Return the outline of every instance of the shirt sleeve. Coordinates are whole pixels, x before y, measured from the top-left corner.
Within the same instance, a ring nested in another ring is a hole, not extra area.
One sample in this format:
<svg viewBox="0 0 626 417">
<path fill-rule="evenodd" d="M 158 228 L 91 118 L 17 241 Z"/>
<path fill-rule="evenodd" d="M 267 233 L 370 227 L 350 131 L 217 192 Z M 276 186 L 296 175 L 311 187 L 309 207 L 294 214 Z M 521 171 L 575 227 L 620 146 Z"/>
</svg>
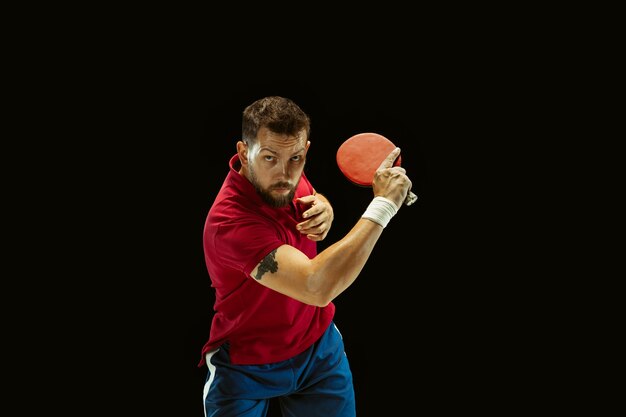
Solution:
<svg viewBox="0 0 626 417">
<path fill-rule="evenodd" d="M 272 251 L 284 244 L 280 237 L 278 232 L 275 227 L 268 221 L 259 216 L 246 218 L 220 225 L 214 237 L 213 246 L 219 260 L 226 266 L 241 271 L 248 276 L 256 266 L 264 258 Z"/>
</svg>

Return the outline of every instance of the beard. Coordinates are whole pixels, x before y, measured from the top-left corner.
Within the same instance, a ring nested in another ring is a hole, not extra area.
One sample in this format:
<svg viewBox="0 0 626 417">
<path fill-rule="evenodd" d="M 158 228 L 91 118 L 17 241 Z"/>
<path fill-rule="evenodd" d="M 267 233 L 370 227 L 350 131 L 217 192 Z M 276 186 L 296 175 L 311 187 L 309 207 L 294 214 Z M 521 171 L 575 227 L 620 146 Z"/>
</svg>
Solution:
<svg viewBox="0 0 626 417">
<path fill-rule="evenodd" d="M 292 201 L 295 194 L 296 188 L 289 183 L 285 182 L 278 182 L 265 189 L 261 187 L 253 170 L 250 168 L 250 181 L 264 202 L 273 207 L 278 208 L 288 206 Z M 290 188 L 289 194 L 275 197 L 270 192 L 275 188 Z"/>
</svg>

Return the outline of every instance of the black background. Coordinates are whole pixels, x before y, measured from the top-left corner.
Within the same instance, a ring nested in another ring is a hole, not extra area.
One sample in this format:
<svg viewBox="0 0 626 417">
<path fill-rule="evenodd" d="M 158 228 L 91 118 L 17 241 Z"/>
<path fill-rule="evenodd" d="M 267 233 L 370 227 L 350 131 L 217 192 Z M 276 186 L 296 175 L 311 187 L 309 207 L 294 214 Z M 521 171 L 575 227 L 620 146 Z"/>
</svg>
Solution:
<svg viewBox="0 0 626 417">
<path fill-rule="evenodd" d="M 459 397 L 458 388 L 468 376 L 460 367 L 476 367 L 462 358 L 473 350 L 471 341 L 480 334 L 479 323 L 471 323 L 480 308 L 462 300 L 469 288 L 475 293 L 475 286 L 466 282 L 468 256 L 464 255 L 462 245 L 466 245 L 461 218 L 465 215 L 453 207 L 437 208 L 436 184 L 463 182 L 456 171 L 446 172 L 445 166 L 431 169 L 441 155 L 436 153 L 452 147 L 450 133 L 461 121 L 450 122 L 444 114 L 451 112 L 441 86 L 420 81 L 417 74 L 401 73 L 383 68 L 368 68 L 364 75 L 353 69 L 329 78 L 277 76 L 270 78 L 208 78 L 184 95 L 174 121 L 181 123 L 166 142 L 165 157 L 158 168 L 160 184 L 155 190 L 155 236 L 150 244 L 159 246 L 148 262 L 165 263 L 165 268 L 158 267 L 157 293 L 163 297 L 148 317 L 162 317 L 164 322 L 154 329 L 155 340 L 148 357 L 162 351 L 158 361 L 177 377 L 164 383 L 164 396 L 175 410 L 189 410 L 185 415 L 202 416 L 201 400 L 206 368 L 197 368 L 201 348 L 208 336 L 213 300 L 202 252 L 201 237 L 205 216 L 227 172 L 227 163 L 240 136 L 241 113 L 246 105 L 265 95 L 283 95 L 296 101 L 312 118 L 311 146 L 307 158 L 306 172 L 318 191 L 326 195 L 335 207 L 335 222 L 325 241 L 319 244 L 319 250 L 342 238 L 354 224 L 372 198 L 371 190 L 352 185 L 340 174 L 335 161 L 336 150 L 344 140 L 356 133 L 377 132 L 389 138 L 402 148 L 403 164 L 420 199 L 412 206 L 402 208 L 386 229 L 357 281 L 335 300 L 337 311 L 335 319 L 343 335 L 354 376 L 358 415 L 363 416 L 379 415 L 374 410 L 403 410 L 407 407 L 433 407 L 450 392 Z"/>
<path fill-rule="evenodd" d="M 303 83 L 264 83 L 234 86 L 226 95 L 212 95 L 207 98 L 202 134 L 190 156 L 190 194 L 194 199 L 185 223 L 187 227 L 186 283 L 189 317 L 186 328 L 186 362 L 191 382 L 187 400 L 201 411 L 199 402 L 206 369 L 197 370 L 192 367 L 199 359 L 198 351 L 208 335 L 212 298 L 202 256 L 200 239 L 204 218 L 227 170 L 227 161 L 234 153 L 236 141 L 239 137 L 242 108 L 261 96 L 275 94 L 293 98 L 312 118 L 311 146 L 307 159 L 306 172 L 318 191 L 326 195 L 335 207 L 336 215 L 331 233 L 319 245 L 320 250 L 343 237 L 354 224 L 372 198 L 371 190 L 352 185 L 340 174 L 335 161 L 336 152 L 343 140 L 359 132 L 377 132 L 391 139 L 402 148 L 404 165 L 413 183 L 413 191 L 421 198 L 412 206 L 403 208 L 388 226 L 356 283 L 335 300 L 337 311 L 335 319 L 343 335 L 354 374 L 359 416 L 374 415 L 373 409 L 388 405 L 390 397 L 398 407 L 408 405 L 411 390 L 419 383 L 412 378 L 432 359 L 425 357 L 423 334 L 427 333 L 432 313 L 423 308 L 429 280 L 433 280 L 428 236 L 433 220 L 428 218 L 428 157 L 419 100 L 398 102 L 398 95 L 402 93 L 393 82 L 373 86 L 352 84 L 324 85 Z"/>
<path fill-rule="evenodd" d="M 306 66 L 306 62 L 286 62 L 276 59 L 247 62 L 235 59 L 236 65 L 195 66 L 187 57 L 172 73 L 162 70 L 125 73 L 123 83 L 104 82 L 97 91 L 105 99 L 116 98 L 88 127 L 96 140 L 97 152 L 86 153 L 71 177 L 81 185 L 80 206 L 71 212 L 78 224 L 72 261 L 83 294 L 67 314 L 78 326 L 78 341 L 68 352 L 89 374 L 78 379 L 90 398 L 96 380 L 109 381 L 98 392 L 97 409 L 145 414 L 150 409 L 159 415 L 202 416 L 202 390 L 207 369 L 197 367 L 212 317 L 213 296 L 203 258 L 202 233 L 205 217 L 223 180 L 240 134 L 242 109 L 265 95 L 282 95 L 295 100 L 312 118 L 311 144 L 305 170 L 316 189 L 327 196 L 335 208 L 334 225 L 319 250 L 345 236 L 372 199 L 372 190 L 351 185 L 338 170 L 334 156 L 342 141 L 359 132 L 376 132 L 389 138 L 402 148 L 402 163 L 419 198 L 414 205 L 402 208 L 385 230 L 357 281 L 334 301 L 337 308 L 335 320 L 342 333 L 353 372 L 359 417 L 376 416 L 381 409 L 393 415 L 405 415 L 403 409 L 485 409 L 496 391 L 502 400 L 508 393 L 501 388 L 512 365 L 500 366 L 503 353 L 523 342 L 510 337 L 516 319 L 506 314 L 517 289 L 500 277 L 515 272 L 516 264 L 505 264 L 507 249 L 502 236 L 508 224 L 484 193 L 497 193 L 503 182 L 482 183 L 485 167 L 481 154 L 487 139 L 498 126 L 492 116 L 498 103 L 483 94 L 477 97 L 471 73 L 433 63 L 427 72 L 408 61 L 363 59 L 345 63 L 329 61 L 318 70 Z"/>
<path fill-rule="evenodd" d="M 359 416 L 406 415 L 407 408 L 429 416 L 461 411 L 510 413 L 551 394 L 550 363 L 559 353 L 547 347 L 567 318 L 566 310 L 545 314 L 560 299 L 570 275 L 560 272 L 563 261 L 544 267 L 556 254 L 561 211 L 549 207 L 548 198 L 568 178 L 565 170 L 544 190 L 543 168 L 564 157 L 546 150 L 564 137 L 558 114 L 562 89 L 566 99 L 577 95 L 564 69 L 551 67 L 553 43 L 525 42 L 535 29 L 525 24 L 510 27 L 512 14 L 485 14 L 490 25 L 459 10 L 447 10 L 439 16 L 394 10 L 366 20 L 332 11 L 314 22 L 256 21 L 249 23 L 228 14 L 228 30 L 218 26 L 221 13 L 192 24 L 186 14 L 177 20 L 125 15 L 126 23 L 106 20 L 106 25 L 70 30 L 62 40 L 36 38 L 39 50 L 23 49 L 37 61 L 24 69 L 25 82 L 14 82 L 21 96 L 11 104 L 16 111 L 27 110 L 12 144 L 25 147 L 23 154 L 5 153 L 8 161 L 25 156 L 7 172 L 7 187 L 19 189 L 14 198 L 7 194 L 4 205 L 22 212 L 5 218 L 18 232 L 6 243 L 27 252 L 4 282 L 24 285 L 25 303 L 12 306 L 8 320 L 20 333 L 5 338 L 6 346 L 26 357 L 6 356 L 19 370 L 28 398 L 21 403 L 25 410 L 57 408 L 67 414 L 79 407 L 81 415 L 147 415 L 200 416 L 205 370 L 197 367 L 201 347 L 207 339 L 213 301 L 202 254 L 201 234 L 205 216 L 222 181 L 240 133 L 241 111 L 252 101 L 271 93 L 294 99 L 312 118 L 312 135 L 306 170 L 316 188 L 330 199 L 335 208 L 335 224 L 320 248 L 343 237 L 367 206 L 372 192 L 346 183 L 333 160 L 338 144 L 356 132 L 373 131 L 389 137 L 402 148 L 403 163 L 420 198 L 414 206 L 402 208 L 387 227 L 357 282 L 336 299 L 336 320 L 344 337 L 354 376 Z M 18 295 L 6 287 L 7 306 Z M 341 33 L 324 38 L 335 25 Z"/>
</svg>

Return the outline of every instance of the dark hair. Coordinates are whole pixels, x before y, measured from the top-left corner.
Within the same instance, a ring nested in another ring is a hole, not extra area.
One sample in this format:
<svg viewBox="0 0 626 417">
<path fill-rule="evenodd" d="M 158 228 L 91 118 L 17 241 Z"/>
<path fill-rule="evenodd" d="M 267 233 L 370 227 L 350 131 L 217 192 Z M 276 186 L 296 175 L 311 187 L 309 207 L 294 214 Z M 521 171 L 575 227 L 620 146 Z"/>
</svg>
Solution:
<svg viewBox="0 0 626 417">
<path fill-rule="evenodd" d="M 255 143 L 258 131 L 261 127 L 265 127 L 275 133 L 293 136 L 298 134 L 301 130 L 306 129 L 306 137 L 308 140 L 310 133 L 310 118 L 299 106 L 290 99 L 278 96 L 268 96 L 255 101 L 244 109 L 242 121 L 242 137 L 245 142 L 250 143 Z"/>
</svg>

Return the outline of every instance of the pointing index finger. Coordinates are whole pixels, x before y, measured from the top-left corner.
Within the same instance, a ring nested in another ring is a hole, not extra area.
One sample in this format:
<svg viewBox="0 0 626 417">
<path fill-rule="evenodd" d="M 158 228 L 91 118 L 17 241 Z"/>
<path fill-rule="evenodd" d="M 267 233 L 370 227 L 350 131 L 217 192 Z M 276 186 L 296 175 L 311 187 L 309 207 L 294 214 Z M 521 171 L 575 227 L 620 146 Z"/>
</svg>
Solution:
<svg viewBox="0 0 626 417">
<path fill-rule="evenodd" d="M 382 162 L 378 169 L 382 169 L 391 168 L 400 153 L 400 148 L 396 147 Z"/>
</svg>

